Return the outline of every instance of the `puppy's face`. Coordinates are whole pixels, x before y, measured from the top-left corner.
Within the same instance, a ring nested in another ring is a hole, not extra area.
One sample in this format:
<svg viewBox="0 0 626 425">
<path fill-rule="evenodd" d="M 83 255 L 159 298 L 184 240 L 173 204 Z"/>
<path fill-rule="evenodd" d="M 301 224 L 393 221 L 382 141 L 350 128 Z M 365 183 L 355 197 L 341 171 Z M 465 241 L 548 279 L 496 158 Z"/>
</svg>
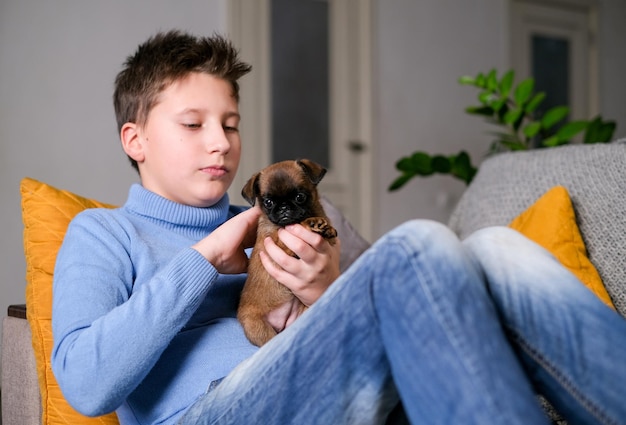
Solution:
<svg viewBox="0 0 626 425">
<path fill-rule="evenodd" d="M 258 201 L 261 208 L 270 221 L 276 225 L 283 227 L 290 224 L 298 223 L 306 218 L 318 215 L 319 207 L 319 201 L 316 187 L 326 171 L 323 167 L 309 160 L 299 160 L 297 161 L 285 161 L 273 164 L 256 174 L 247 182 L 242 191 L 242 195 L 252 206 Z"/>
</svg>

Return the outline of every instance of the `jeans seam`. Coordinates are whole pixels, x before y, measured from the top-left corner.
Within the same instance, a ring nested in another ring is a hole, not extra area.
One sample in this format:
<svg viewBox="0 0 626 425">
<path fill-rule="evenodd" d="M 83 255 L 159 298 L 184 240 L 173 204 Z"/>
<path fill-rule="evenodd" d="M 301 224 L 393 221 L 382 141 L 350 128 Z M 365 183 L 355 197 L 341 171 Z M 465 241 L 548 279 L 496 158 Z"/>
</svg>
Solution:
<svg viewBox="0 0 626 425">
<path fill-rule="evenodd" d="M 573 382 L 552 363 L 518 333 L 510 329 L 511 335 L 521 349 L 530 357 L 535 361 L 554 379 L 559 383 L 568 394 L 572 397 L 588 412 L 601 423 L 618 425 L 620 423 L 614 420 L 596 406 L 596 404 L 582 392 L 577 389 Z"/>
</svg>

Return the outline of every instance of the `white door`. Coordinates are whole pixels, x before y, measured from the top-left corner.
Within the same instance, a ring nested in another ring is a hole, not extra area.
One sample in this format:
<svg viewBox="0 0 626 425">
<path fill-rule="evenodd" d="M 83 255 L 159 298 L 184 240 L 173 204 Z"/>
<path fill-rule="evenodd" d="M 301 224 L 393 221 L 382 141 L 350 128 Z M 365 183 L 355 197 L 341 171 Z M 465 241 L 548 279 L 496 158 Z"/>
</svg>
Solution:
<svg viewBox="0 0 626 425">
<path fill-rule="evenodd" d="M 232 202 L 244 202 L 239 195 L 241 187 L 253 173 L 275 161 L 307 157 L 323 164 L 328 170 L 319 188 L 348 218 L 364 237 L 370 239 L 372 235 L 372 189 L 371 66 L 370 0 L 236 0 L 228 2 L 230 10 L 229 36 L 240 49 L 242 58 L 253 65 L 252 73 L 243 79 L 241 85 L 241 99 L 243 154 L 238 177 L 230 191 Z"/>
<path fill-rule="evenodd" d="M 545 110 L 552 106 L 565 105 L 570 107 L 570 119 L 592 119 L 598 112 L 598 99 L 597 54 L 595 41 L 596 19 L 595 1 L 591 0 L 566 0 L 559 2 L 544 1 L 540 4 L 529 0 L 513 0 L 511 12 L 511 26 L 512 30 L 511 47 L 513 67 L 520 78 L 531 76 L 535 78 L 537 90 L 546 92 L 547 97 L 542 106 Z"/>
</svg>

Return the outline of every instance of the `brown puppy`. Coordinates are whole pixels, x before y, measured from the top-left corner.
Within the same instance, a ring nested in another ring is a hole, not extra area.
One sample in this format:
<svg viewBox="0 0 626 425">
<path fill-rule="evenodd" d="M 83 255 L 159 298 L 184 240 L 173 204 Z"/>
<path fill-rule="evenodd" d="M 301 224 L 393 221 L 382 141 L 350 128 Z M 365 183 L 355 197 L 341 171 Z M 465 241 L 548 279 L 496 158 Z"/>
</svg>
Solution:
<svg viewBox="0 0 626 425">
<path fill-rule="evenodd" d="M 297 257 L 278 238 L 278 229 L 287 225 L 299 223 L 324 237 L 333 245 L 336 240 L 337 232 L 332 226 L 320 203 L 316 186 L 326 173 L 326 168 L 310 160 L 303 159 L 295 161 L 284 161 L 273 164 L 251 177 L 242 190 L 242 195 L 253 207 L 258 200 L 263 213 L 259 219 L 256 242 L 251 255 L 248 270 L 248 276 L 242 292 L 238 312 L 238 316 L 247 337 L 254 344 L 261 347 L 277 333 L 265 319 L 268 313 L 295 297 L 292 292 L 269 275 L 260 261 L 259 252 L 265 249 L 263 241 L 268 236 L 288 254 Z M 304 311 L 307 307 L 301 303 L 300 310 Z"/>
</svg>

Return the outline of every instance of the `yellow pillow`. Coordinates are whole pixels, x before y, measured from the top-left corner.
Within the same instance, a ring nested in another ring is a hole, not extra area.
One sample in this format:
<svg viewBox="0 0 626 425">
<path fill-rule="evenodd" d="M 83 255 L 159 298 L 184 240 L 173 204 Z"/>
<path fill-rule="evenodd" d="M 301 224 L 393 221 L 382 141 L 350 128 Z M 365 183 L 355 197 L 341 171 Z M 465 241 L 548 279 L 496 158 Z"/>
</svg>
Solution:
<svg viewBox="0 0 626 425">
<path fill-rule="evenodd" d="M 84 209 L 101 207 L 110 208 L 114 206 L 87 199 L 66 191 L 60 190 L 41 182 L 25 177 L 21 182 L 20 188 L 22 200 L 22 217 L 24 225 L 24 245 L 26 264 L 26 294 L 27 316 L 32 333 L 32 343 L 35 355 L 40 392 L 42 400 L 42 425 L 61 424 L 119 424 L 115 413 L 96 418 L 89 418 L 78 413 L 65 401 L 51 369 L 50 360 L 53 343 L 51 325 L 52 303 L 52 279 L 57 253 L 60 247 L 69 223 L 74 216 Z"/>
<path fill-rule="evenodd" d="M 615 308 L 596 269 L 587 256 L 585 245 L 577 225 L 574 210 L 567 190 L 561 186 L 555 186 L 547 192 L 525 211 L 513 220 L 509 226 L 517 230 L 549 251 L 586 286 L 606 304 L 612 308 Z"/>
</svg>

